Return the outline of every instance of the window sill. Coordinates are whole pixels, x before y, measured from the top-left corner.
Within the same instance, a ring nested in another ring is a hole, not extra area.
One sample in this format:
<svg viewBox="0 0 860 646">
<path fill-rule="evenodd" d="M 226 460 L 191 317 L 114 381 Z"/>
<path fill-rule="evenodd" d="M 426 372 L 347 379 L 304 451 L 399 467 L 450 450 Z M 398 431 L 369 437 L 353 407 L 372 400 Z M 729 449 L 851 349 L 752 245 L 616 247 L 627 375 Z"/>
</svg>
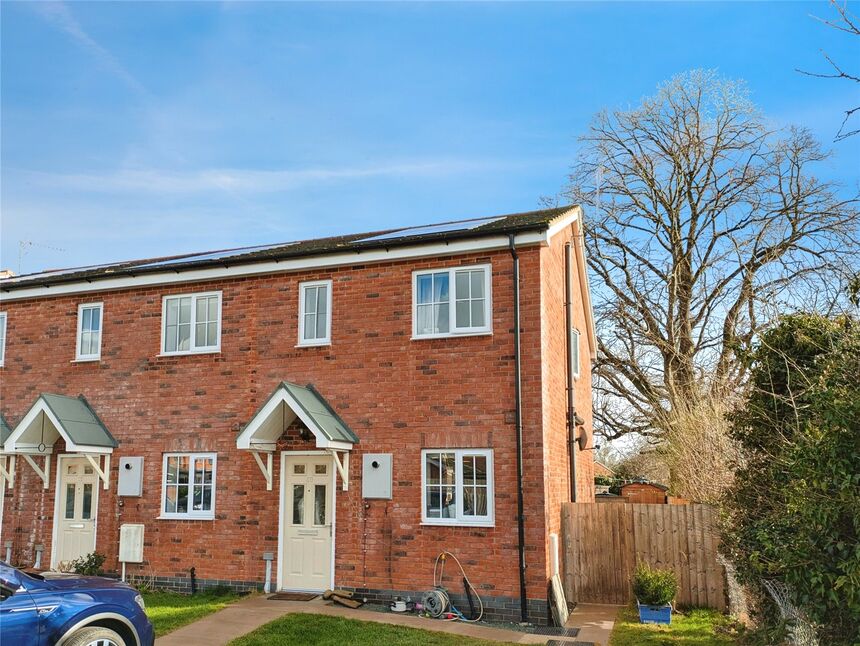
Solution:
<svg viewBox="0 0 860 646">
<path fill-rule="evenodd" d="M 211 521 L 215 520 L 215 516 L 214 515 L 198 516 L 169 516 L 161 515 L 156 517 L 156 520 L 164 520 L 187 521 Z"/>
<path fill-rule="evenodd" d="M 173 352 L 162 352 L 155 356 L 162 357 L 193 356 L 201 355 L 214 354 L 220 354 L 221 350 L 220 347 L 216 349 L 209 349 L 193 351 Z"/>
<path fill-rule="evenodd" d="M 296 344 L 295 348 L 316 347 L 324 347 L 331 346 L 331 340 L 321 340 L 320 341 L 306 342 L 301 342 Z"/>
<path fill-rule="evenodd" d="M 485 331 L 476 332 L 454 333 L 439 334 L 427 335 L 413 335 L 411 338 L 412 341 L 439 339 L 451 339 L 467 337 L 486 336 L 492 336 L 492 330 Z"/>
<path fill-rule="evenodd" d="M 71 363 L 92 363 L 101 361 L 100 355 L 96 357 L 79 357 L 71 361 Z"/>
<path fill-rule="evenodd" d="M 432 527 L 452 527 L 475 528 L 495 528 L 495 522 L 474 522 L 456 521 L 438 522 L 425 520 L 420 523 L 421 526 Z"/>
</svg>

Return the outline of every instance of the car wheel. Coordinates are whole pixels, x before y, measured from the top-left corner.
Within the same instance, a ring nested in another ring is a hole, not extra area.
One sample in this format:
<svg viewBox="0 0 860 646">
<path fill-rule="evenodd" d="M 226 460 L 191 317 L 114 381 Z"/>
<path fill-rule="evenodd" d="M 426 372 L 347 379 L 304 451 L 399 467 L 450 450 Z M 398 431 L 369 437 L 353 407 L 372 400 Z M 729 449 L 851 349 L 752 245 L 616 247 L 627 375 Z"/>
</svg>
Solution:
<svg viewBox="0 0 860 646">
<path fill-rule="evenodd" d="M 67 640 L 63 642 L 63 646 L 127 646 L 125 640 L 116 632 L 108 628 L 102 627 L 84 627 L 72 634 Z"/>
</svg>

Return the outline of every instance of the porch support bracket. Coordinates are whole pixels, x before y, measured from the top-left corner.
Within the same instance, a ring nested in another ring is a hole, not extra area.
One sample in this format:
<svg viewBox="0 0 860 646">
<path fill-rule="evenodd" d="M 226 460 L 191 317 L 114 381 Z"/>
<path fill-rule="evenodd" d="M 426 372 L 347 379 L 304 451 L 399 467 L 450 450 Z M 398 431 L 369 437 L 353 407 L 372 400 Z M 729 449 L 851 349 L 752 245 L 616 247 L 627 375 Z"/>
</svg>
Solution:
<svg viewBox="0 0 860 646">
<path fill-rule="evenodd" d="M 14 488 L 16 460 L 14 455 L 0 455 L 0 478 L 4 481 L 6 486 L 10 489 Z"/>
<path fill-rule="evenodd" d="M 110 454 L 104 454 L 104 467 L 102 468 L 100 464 L 100 460 L 96 460 L 91 454 L 83 454 L 96 472 L 103 483 L 103 489 L 108 491 L 109 487 L 110 461 Z"/>
<path fill-rule="evenodd" d="M 342 481 L 342 491 L 348 491 L 349 479 L 349 451 L 338 451 L 331 448 L 331 452 L 333 456 L 335 465 Z"/>
<path fill-rule="evenodd" d="M 44 455 L 44 469 L 40 468 L 31 456 L 26 453 L 22 453 L 25 460 L 32 468 L 42 481 L 44 490 L 48 488 L 49 480 L 51 457 L 49 453 Z"/>
<path fill-rule="evenodd" d="M 260 455 L 261 452 L 255 450 L 251 452 L 257 464 L 266 479 L 267 490 L 271 491 L 273 488 L 273 453 L 270 451 L 266 452 L 266 462 L 264 463 Z"/>
</svg>

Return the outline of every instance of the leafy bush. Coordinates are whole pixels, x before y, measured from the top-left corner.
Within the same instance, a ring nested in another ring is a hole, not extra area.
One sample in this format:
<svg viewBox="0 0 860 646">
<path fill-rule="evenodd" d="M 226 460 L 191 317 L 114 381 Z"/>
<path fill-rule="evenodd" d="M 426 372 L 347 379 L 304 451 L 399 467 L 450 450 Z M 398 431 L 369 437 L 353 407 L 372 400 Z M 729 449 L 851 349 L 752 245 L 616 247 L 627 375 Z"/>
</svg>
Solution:
<svg viewBox="0 0 860 646">
<path fill-rule="evenodd" d="M 677 578 L 674 572 L 670 570 L 663 570 L 652 568 L 647 563 L 638 563 L 632 581 L 634 594 L 641 604 L 661 606 L 668 604 L 673 601 L 678 591 L 678 585 Z"/>
<path fill-rule="evenodd" d="M 106 559 L 105 555 L 95 552 L 89 554 L 74 560 L 69 563 L 69 570 L 77 574 L 93 576 L 102 574 L 102 566 Z"/>
<path fill-rule="evenodd" d="M 742 448 L 743 460 L 725 500 L 724 547 L 735 564 L 741 581 L 759 589 L 762 578 L 782 581 L 790 588 L 794 602 L 819 629 L 821 643 L 831 646 L 860 644 L 860 507 L 860 321 L 848 318 L 833 319 L 810 315 L 787 316 L 762 336 L 751 357 L 751 379 L 745 403 L 732 418 L 732 435 Z M 763 617 L 767 624 L 776 628 L 780 619 L 765 602 Z"/>
</svg>

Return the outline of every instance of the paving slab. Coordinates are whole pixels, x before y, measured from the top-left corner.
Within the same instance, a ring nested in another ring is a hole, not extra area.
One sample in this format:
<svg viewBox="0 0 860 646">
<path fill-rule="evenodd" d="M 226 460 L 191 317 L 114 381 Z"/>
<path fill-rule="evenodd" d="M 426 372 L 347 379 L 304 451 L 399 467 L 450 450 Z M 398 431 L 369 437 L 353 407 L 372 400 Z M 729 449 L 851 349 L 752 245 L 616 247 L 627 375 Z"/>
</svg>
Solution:
<svg viewBox="0 0 860 646">
<path fill-rule="evenodd" d="M 336 606 L 320 598 L 307 602 L 269 600 L 264 596 L 257 595 L 237 602 L 219 611 L 176 630 L 156 640 L 156 646 L 224 646 L 232 640 L 284 615 L 292 613 L 319 614 L 396 625 L 496 641 L 523 644 L 546 644 L 549 637 L 456 621 L 446 621 L 424 618 L 413 615 L 402 615 L 347 608 Z M 589 641 L 578 635 L 577 640 Z M 566 642 L 572 645 L 576 642 Z"/>
<path fill-rule="evenodd" d="M 580 628 L 579 632 L 576 637 L 576 641 L 591 642 L 600 646 L 608 646 L 611 633 L 619 612 L 624 606 L 619 605 L 578 603 L 571 613 L 566 626 Z"/>
</svg>

